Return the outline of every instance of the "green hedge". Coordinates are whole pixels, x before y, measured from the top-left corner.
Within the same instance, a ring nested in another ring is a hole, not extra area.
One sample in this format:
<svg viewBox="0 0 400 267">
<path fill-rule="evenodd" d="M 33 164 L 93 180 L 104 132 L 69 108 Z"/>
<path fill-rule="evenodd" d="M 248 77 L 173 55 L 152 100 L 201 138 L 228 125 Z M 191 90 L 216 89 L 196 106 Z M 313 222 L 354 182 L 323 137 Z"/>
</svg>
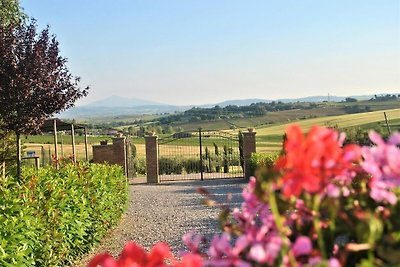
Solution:
<svg viewBox="0 0 400 267">
<path fill-rule="evenodd" d="M 84 254 L 105 235 L 108 229 L 118 222 L 126 207 L 127 199 L 127 182 L 120 167 L 106 165 L 85 163 L 81 162 L 77 165 L 69 164 L 63 165 L 59 170 L 49 167 L 37 170 L 29 169 L 24 171 L 20 183 L 13 177 L 0 177 L 0 266 L 61 266 L 71 264 L 73 260 Z"/>
<path fill-rule="evenodd" d="M 253 153 L 251 156 L 249 163 L 249 166 L 251 170 L 251 174 L 254 175 L 257 168 L 261 167 L 265 167 L 269 168 L 273 167 L 274 163 L 279 156 L 277 153 Z"/>
<path fill-rule="evenodd" d="M 173 174 L 178 174 L 201 173 L 201 168 L 200 159 L 197 157 L 169 157 L 163 156 L 159 158 L 159 173 L 168 175 Z M 220 172 L 222 171 L 229 172 L 229 166 L 236 166 L 241 167 L 240 163 L 240 159 L 239 155 L 235 155 L 229 154 L 225 156 L 223 155 L 216 155 L 212 154 L 207 156 L 207 159 L 203 154 L 203 171 L 209 173 Z"/>
</svg>

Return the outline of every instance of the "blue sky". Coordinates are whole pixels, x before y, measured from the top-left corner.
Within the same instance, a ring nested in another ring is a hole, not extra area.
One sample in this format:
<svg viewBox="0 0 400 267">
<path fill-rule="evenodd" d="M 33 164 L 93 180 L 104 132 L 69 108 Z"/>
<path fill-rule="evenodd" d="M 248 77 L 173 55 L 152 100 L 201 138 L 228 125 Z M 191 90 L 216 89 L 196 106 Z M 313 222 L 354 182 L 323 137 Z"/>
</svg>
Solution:
<svg viewBox="0 0 400 267">
<path fill-rule="evenodd" d="M 229 99 L 260 98 L 270 99 L 316 95 L 351 95 L 400 92 L 400 0 L 373 1 L 367 0 L 338 1 L 296 0 L 269 1 L 265 0 L 182 0 L 178 1 L 172 0 L 22 0 L 21 5 L 29 16 L 36 18 L 41 29 L 48 23 L 60 43 L 62 55 L 69 59 L 68 66 L 73 74 L 82 77 L 82 86 L 90 85 L 91 89 L 88 97 L 78 103 L 83 104 L 112 95 L 134 97 L 171 104 L 197 104 L 214 103 Z"/>
</svg>

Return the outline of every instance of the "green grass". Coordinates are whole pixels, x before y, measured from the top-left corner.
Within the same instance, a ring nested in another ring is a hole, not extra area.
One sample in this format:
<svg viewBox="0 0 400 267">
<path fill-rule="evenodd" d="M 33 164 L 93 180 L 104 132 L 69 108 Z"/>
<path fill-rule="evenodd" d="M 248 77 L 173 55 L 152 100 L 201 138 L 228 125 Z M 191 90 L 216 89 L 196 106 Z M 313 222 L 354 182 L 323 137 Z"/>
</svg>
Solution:
<svg viewBox="0 0 400 267">
<path fill-rule="evenodd" d="M 283 134 L 273 135 L 261 135 L 257 134 L 256 137 L 257 142 L 282 142 L 283 140 Z"/>
<path fill-rule="evenodd" d="M 195 131 L 199 128 L 213 130 L 230 129 L 232 125 L 240 129 L 242 128 L 245 129 L 249 127 L 259 127 L 264 125 L 268 125 L 291 121 L 295 121 L 315 117 L 316 115 L 321 116 L 327 116 L 344 114 L 343 108 L 335 106 L 326 106 L 325 104 L 321 104 L 321 106 L 311 110 L 290 110 L 275 112 L 268 112 L 265 116 L 260 116 L 240 118 L 229 119 L 225 120 L 203 121 L 183 123 L 178 123 L 171 125 L 174 127 L 181 127 L 187 131 Z"/>
<path fill-rule="evenodd" d="M 90 124 L 94 124 L 109 123 L 115 121 L 128 122 L 132 122 L 136 120 L 140 120 L 147 121 L 155 119 L 160 117 L 163 115 L 147 115 L 143 114 L 145 115 L 124 115 L 114 116 L 94 117 L 89 117 L 75 118 L 75 119 L 77 123 Z"/>
<path fill-rule="evenodd" d="M 386 128 L 383 111 L 386 111 L 390 124 L 395 125 L 391 127 L 393 131 L 400 129 L 400 108 L 394 109 L 382 110 L 364 113 L 350 114 L 343 114 L 343 105 L 359 105 L 363 106 L 368 105 L 373 110 L 391 106 L 398 107 L 400 101 L 375 102 L 363 101 L 353 103 L 321 103 L 317 108 L 309 110 L 292 110 L 276 112 L 269 112 L 266 116 L 258 117 L 233 119 L 227 121 L 222 120 L 205 122 L 200 122 L 185 124 L 177 124 L 172 126 L 181 126 L 187 131 L 197 131 L 199 128 L 213 130 L 229 129 L 232 123 L 244 127 L 258 125 L 262 125 L 256 127 L 257 134 L 256 136 L 257 146 L 265 148 L 265 147 L 276 148 L 280 148 L 285 130 L 289 124 L 296 123 L 305 131 L 309 130 L 313 125 L 330 126 L 337 126 L 341 128 L 358 127 L 365 129 L 373 129 L 381 127 L 385 132 Z M 28 136 L 22 141 L 25 143 L 48 144 L 53 144 L 54 140 L 52 135 L 39 135 L 35 136 Z M 168 145 L 185 146 L 198 146 L 198 137 L 191 138 L 175 139 Z M 203 138 L 203 145 L 212 147 L 215 142 L 220 148 L 227 142 L 217 138 Z M 112 137 L 106 136 L 88 136 L 88 144 L 99 144 L 100 140 L 111 140 Z M 145 144 L 145 138 L 132 138 L 133 144 Z M 67 145 L 71 143 L 71 137 L 67 135 L 63 135 L 63 143 Z M 84 144 L 84 136 L 75 136 L 76 144 Z M 159 135 L 160 140 L 171 135 Z M 126 119 L 131 118 L 128 116 L 121 116 Z M 60 144 L 61 140 L 59 135 L 58 141 Z M 237 130 L 232 133 L 236 134 Z M 317 118 L 314 116 L 322 116 Z"/>
<path fill-rule="evenodd" d="M 311 109 L 289 110 L 273 112 L 268 112 L 265 116 L 260 116 L 218 120 L 210 121 L 184 122 L 177 122 L 170 126 L 177 127 L 181 127 L 186 131 L 194 131 L 200 128 L 212 130 L 231 129 L 229 128 L 233 125 L 238 128 L 243 128 L 254 127 L 259 128 L 278 124 L 287 123 L 321 117 L 347 115 L 344 109 L 345 106 L 359 106 L 363 108 L 367 106 L 371 108 L 371 111 L 387 110 L 399 108 L 400 104 L 400 100 L 396 100 L 392 101 L 382 101 L 378 102 L 370 101 L 346 102 L 340 102 L 318 103 L 316 108 Z"/>
<path fill-rule="evenodd" d="M 395 109 L 399 107 L 400 105 L 400 100 L 382 101 L 369 101 L 365 100 L 367 101 L 359 101 L 350 103 L 346 102 L 341 102 L 336 104 L 338 105 L 347 106 L 358 106 L 363 107 L 368 106 L 370 107 L 372 111 L 384 110 L 389 109 Z"/>
<path fill-rule="evenodd" d="M 330 126 L 337 126 L 341 128 L 345 128 L 349 127 L 360 126 L 376 122 L 383 122 L 384 118 L 383 111 L 375 111 L 373 112 L 351 114 L 336 116 L 331 116 L 297 121 L 296 123 L 305 131 L 309 130 L 313 125 Z M 257 133 L 259 136 L 270 135 L 283 135 L 285 130 L 290 123 L 283 124 L 267 127 L 257 129 Z M 400 117 L 400 109 L 393 109 L 389 110 L 385 110 L 389 120 L 396 119 Z"/>
<path fill-rule="evenodd" d="M 22 140 L 24 142 L 23 143 L 46 144 L 54 144 L 54 136 L 52 135 L 47 134 L 45 135 L 34 135 L 24 136 Z M 101 140 L 109 140 L 109 143 L 112 143 L 112 138 L 114 137 L 108 136 L 88 136 L 88 144 L 95 145 L 99 144 Z M 63 144 L 69 145 L 72 144 L 72 137 L 69 135 L 63 135 L 62 140 Z M 144 138 L 131 137 L 132 141 L 136 144 L 144 144 Z M 75 136 L 75 144 L 84 144 L 84 136 Z M 61 137 L 62 136 L 58 135 L 58 142 L 60 145 L 61 141 Z"/>
<path fill-rule="evenodd" d="M 384 130 L 387 130 L 387 126 L 385 122 L 385 121 L 377 121 L 361 125 L 359 127 L 363 129 L 375 129 L 380 128 Z M 389 126 L 391 129 L 392 130 L 399 130 L 400 128 L 400 118 L 396 119 L 388 120 Z"/>
<path fill-rule="evenodd" d="M 173 141 L 166 143 L 165 144 L 166 145 L 187 146 L 198 146 L 199 144 L 199 138 L 197 137 L 191 137 L 191 138 L 171 139 Z M 227 145 L 230 143 L 236 143 L 236 141 L 234 141 L 227 139 L 223 139 L 216 137 L 217 138 L 208 137 L 210 138 L 203 137 L 202 140 L 202 145 L 205 146 L 213 146 L 214 143 L 220 147 L 224 147 L 222 146 Z M 159 144 L 164 144 L 162 139 L 160 141 L 159 139 Z"/>
</svg>

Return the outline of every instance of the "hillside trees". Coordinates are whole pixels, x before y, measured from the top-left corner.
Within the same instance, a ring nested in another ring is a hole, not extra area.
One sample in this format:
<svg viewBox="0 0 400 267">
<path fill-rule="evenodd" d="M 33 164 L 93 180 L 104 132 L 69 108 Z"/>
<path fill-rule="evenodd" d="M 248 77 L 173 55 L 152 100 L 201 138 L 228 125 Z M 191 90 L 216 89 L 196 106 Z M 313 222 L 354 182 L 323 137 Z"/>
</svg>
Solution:
<svg viewBox="0 0 400 267">
<path fill-rule="evenodd" d="M 3 121 L 2 128 L 15 132 L 17 139 L 17 153 L 18 175 L 20 175 L 21 158 L 20 153 L 20 135 L 39 131 L 45 119 L 56 113 L 71 107 L 77 99 L 87 95 L 87 88 L 81 90 L 78 86 L 79 78 L 71 75 L 66 65 L 67 60 L 60 55 L 58 42 L 54 36 L 50 35 L 48 27 L 39 33 L 37 33 L 35 21 L 31 21 L 29 25 L 22 24 L 16 25 L 7 25 L 0 22 L 0 115 Z"/>
</svg>

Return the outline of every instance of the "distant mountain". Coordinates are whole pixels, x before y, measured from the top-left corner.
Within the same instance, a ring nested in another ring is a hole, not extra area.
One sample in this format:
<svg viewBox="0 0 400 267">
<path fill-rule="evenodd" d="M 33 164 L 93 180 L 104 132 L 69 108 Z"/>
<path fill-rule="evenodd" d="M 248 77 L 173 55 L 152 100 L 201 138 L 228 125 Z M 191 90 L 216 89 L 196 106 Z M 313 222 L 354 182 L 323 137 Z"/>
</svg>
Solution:
<svg viewBox="0 0 400 267">
<path fill-rule="evenodd" d="M 133 107 L 115 107 L 93 106 L 85 105 L 87 106 L 73 107 L 56 116 L 62 118 L 69 118 L 67 119 L 76 118 L 85 118 L 109 116 L 125 115 L 158 114 L 178 112 L 182 112 L 186 110 L 191 108 L 191 106 L 182 106 L 160 105 L 149 105 Z"/>
<path fill-rule="evenodd" d="M 256 99 L 248 99 L 234 100 L 230 100 L 226 101 L 211 105 L 206 105 L 204 106 L 212 107 L 216 105 L 220 106 L 221 107 L 225 107 L 230 105 L 243 106 L 249 105 L 253 103 L 264 102 L 270 102 L 273 100 L 260 99 L 254 98 Z"/>
<path fill-rule="evenodd" d="M 137 98 L 129 98 L 117 96 L 113 95 L 104 99 L 99 100 L 86 105 L 83 107 L 110 107 L 127 108 L 143 106 L 148 106 L 152 105 L 163 106 L 167 104 L 165 104 L 141 99 Z"/>
</svg>

